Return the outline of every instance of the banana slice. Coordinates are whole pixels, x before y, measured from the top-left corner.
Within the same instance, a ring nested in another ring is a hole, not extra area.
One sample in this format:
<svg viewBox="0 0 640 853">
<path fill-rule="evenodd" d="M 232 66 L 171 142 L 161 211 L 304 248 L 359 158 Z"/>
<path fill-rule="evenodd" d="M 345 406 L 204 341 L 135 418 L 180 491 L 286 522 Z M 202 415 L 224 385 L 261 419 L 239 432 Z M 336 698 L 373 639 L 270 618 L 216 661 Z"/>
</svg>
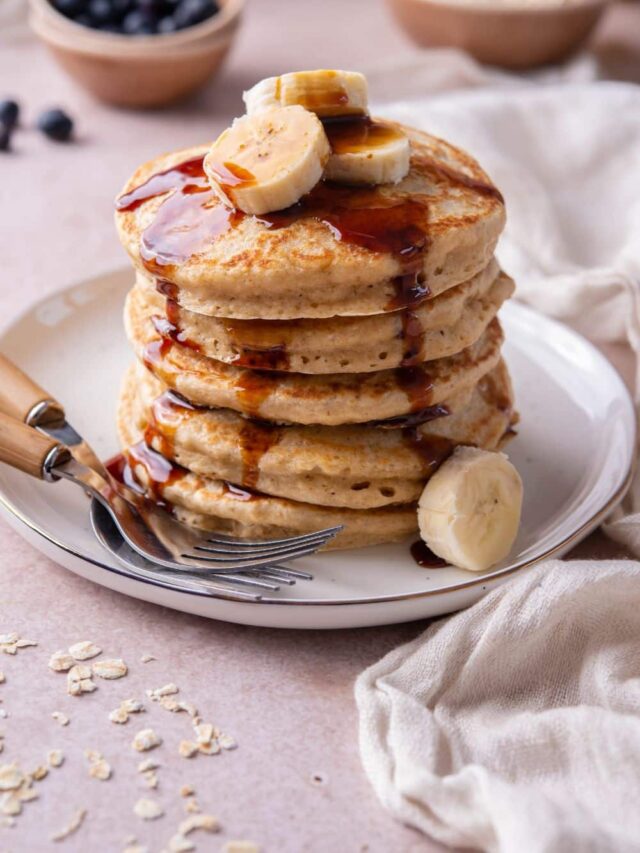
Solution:
<svg viewBox="0 0 640 853">
<path fill-rule="evenodd" d="M 453 454 L 428 481 L 418 504 L 418 519 L 421 536 L 434 553 L 456 566 L 476 572 L 483 571 L 502 559 L 509 553 L 517 534 L 520 520 L 523 494 L 522 482 L 518 473 L 505 454 L 458 446 Z"/>
<path fill-rule="evenodd" d="M 224 203 L 251 214 L 261 214 L 286 208 L 295 203 L 318 183 L 330 155 L 330 147 L 322 125 L 317 117 L 300 106 L 289 106 L 266 110 L 258 114 L 239 118 L 213 143 L 204 160 L 204 168 L 212 187 Z"/>
<path fill-rule="evenodd" d="M 279 106 L 299 105 L 321 117 L 331 117 L 353 115 L 363 115 L 367 113 L 368 98 L 366 78 L 361 73 L 336 70 L 317 70 L 286 73 L 282 76 L 264 79 L 243 94 L 247 114 L 252 115 L 267 109 Z"/>
<path fill-rule="evenodd" d="M 331 147 L 332 153 L 324 173 L 325 179 L 348 184 L 374 184 L 396 183 L 403 179 L 409 171 L 410 161 L 410 143 L 407 136 L 391 124 L 365 117 L 352 119 L 340 119 L 332 121 L 325 121 L 325 128 Z"/>
</svg>

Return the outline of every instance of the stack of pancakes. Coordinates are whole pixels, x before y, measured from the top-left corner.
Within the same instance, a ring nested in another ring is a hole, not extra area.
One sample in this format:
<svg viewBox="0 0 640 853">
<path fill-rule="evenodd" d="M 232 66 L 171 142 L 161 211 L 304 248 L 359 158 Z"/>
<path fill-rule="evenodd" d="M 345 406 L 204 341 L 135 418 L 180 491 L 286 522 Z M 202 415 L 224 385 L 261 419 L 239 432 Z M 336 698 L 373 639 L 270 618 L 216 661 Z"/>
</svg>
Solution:
<svg viewBox="0 0 640 853">
<path fill-rule="evenodd" d="M 502 332 L 495 314 L 514 287 L 492 256 L 505 219 L 502 197 L 475 161 L 457 148 L 421 132 L 402 127 L 411 141 L 411 169 L 399 184 L 360 188 L 320 183 L 291 209 L 257 217 L 226 208 L 211 190 L 202 167 L 206 146 L 166 155 L 137 169 L 118 200 L 117 226 L 137 273 L 126 303 L 125 323 L 138 363 L 127 372 L 120 400 L 119 430 L 130 477 L 189 524 L 247 538 L 273 537 L 344 524 L 333 547 L 352 547 L 400 540 L 417 530 L 416 503 L 428 478 L 458 444 L 497 450 L 515 422 L 510 378 L 501 356 Z"/>
</svg>

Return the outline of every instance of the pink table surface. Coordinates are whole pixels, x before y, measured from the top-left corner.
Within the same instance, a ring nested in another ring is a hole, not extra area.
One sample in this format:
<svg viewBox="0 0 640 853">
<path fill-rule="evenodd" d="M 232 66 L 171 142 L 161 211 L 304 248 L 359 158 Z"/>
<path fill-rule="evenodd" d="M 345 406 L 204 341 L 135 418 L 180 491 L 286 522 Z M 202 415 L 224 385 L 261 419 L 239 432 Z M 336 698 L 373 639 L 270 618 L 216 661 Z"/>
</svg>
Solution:
<svg viewBox="0 0 640 853">
<path fill-rule="evenodd" d="M 249 838 L 273 853 L 439 850 L 439 846 L 393 821 L 378 804 L 360 765 L 352 681 L 363 668 L 423 629 L 425 623 L 329 633 L 264 630 L 213 622 L 128 599 L 76 577 L 39 554 L 0 521 L 0 633 L 14 630 L 39 643 L 13 657 L 1 654 L 0 706 L 10 715 L 0 723 L 6 742 L 0 761 L 15 761 L 28 770 L 43 762 L 49 749 L 63 748 L 67 761 L 38 785 L 40 799 L 27 805 L 13 828 L 0 827 L 0 851 L 119 851 L 130 834 L 155 852 L 164 848 L 183 816 L 180 785 L 193 784 L 203 809 L 219 817 L 224 831 L 218 836 L 193 835 L 199 850 L 219 850 L 226 839 Z M 34 301 L 70 283 L 126 264 L 112 225 L 112 199 L 134 166 L 158 152 L 214 137 L 241 108 L 240 92 L 261 77 L 298 67 L 370 67 L 381 59 L 401 61 L 418 54 L 391 22 L 382 3 L 345 0 L 317 3 L 253 0 L 233 56 L 216 84 L 178 109 L 147 113 L 121 112 L 96 104 L 68 81 L 39 46 L 29 39 L 2 44 L 0 51 L 0 93 L 18 96 L 28 125 L 41 108 L 57 103 L 68 108 L 78 120 L 77 143 L 54 146 L 28 127 L 15 138 L 15 153 L 0 156 L 0 216 L 2 239 L 2 277 L 0 287 L 0 327 Z M 240 747 L 234 752 L 188 761 L 177 756 L 177 742 L 191 733 L 184 714 L 170 714 L 155 705 L 123 727 L 111 724 L 106 716 L 124 697 L 144 698 L 144 689 L 177 682 L 184 697 L 197 704 L 204 718 L 236 736 Z M 47 670 L 49 654 L 82 638 L 94 640 L 110 656 L 123 656 L 131 670 L 124 680 L 100 683 L 97 692 L 74 699 L 66 694 L 64 676 Z M 150 724 L 165 740 L 152 756 L 160 762 L 159 788 L 150 794 L 161 802 L 167 815 L 150 823 L 133 815 L 132 804 L 146 793 L 136 768 L 140 756 L 129 747 L 134 732 Z M 623 16 L 639 11 L 628 6 L 603 23 L 612 57 L 629 57 Z M 84 748 L 99 749 L 114 767 L 113 779 L 104 783 L 88 777 Z M 88 809 L 82 829 L 60 846 L 48 841 L 78 807 Z M 596 557 L 614 554 L 612 546 L 596 534 L 579 548 L 580 555 Z M 73 718 L 63 729 L 49 715 L 58 708 Z M 158 660 L 141 664 L 142 653 L 152 653 Z"/>
</svg>

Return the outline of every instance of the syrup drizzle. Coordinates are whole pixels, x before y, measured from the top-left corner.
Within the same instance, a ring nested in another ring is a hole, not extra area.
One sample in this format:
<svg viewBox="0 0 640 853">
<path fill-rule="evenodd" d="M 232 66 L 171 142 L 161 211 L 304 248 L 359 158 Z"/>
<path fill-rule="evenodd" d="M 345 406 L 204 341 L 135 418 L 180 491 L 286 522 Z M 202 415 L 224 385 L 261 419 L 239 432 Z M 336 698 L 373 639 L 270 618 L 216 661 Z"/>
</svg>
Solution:
<svg viewBox="0 0 640 853">
<path fill-rule="evenodd" d="M 255 489 L 259 478 L 261 461 L 265 454 L 279 442 L 282 434 L 280 429 L 268 423 L 248 419 L 241 429 L 240 440 L 240 448 L 242 464 L 242 486 L 251 489 Z"/>
<path fill-rule="evenodd" d="M 257 370 L 246 369 L 237 381 L 236 397 L 241 406 L 243 412 L 254 418 L 259 418 L 261 406 L 276 388 L 281 374 L 275 371 L 269 372 L 261 372 Z"/>
<path fill-rule="evenodd" d="M 377 147 L 381 147 L 404 137 L 402 133 L 391 125 L 364 115 L 358 116 L 323 118 L 323 125 L 332 150 L 335 154 L 360 153 Z"/>
<path fill-rule="evenodd" d="M 410 545 L 410 551 L 412 556 L 417 564 L 425 568 L 436 569 L 444 568 L 448 565 L 446 561 L 434 554 L 424 541 L 418 540 Z"/>
</svg>

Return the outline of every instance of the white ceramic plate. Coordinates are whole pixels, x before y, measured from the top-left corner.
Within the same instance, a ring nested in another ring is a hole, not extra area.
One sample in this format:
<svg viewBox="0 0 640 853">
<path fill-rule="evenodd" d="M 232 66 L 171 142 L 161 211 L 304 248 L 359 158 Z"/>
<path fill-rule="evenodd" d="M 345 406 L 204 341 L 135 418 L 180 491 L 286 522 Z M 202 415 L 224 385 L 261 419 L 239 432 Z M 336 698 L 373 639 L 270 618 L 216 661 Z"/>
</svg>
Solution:
<svg viewBox="0 0 640 853">
<path fill-rule="evenodd" d="M 635 437 L 634 408 L 616 371 L 588 342 L 567 328 L 513 302 L 501 310 L 506 336 L 505 354 L 512 372 L 521 419 L 518 436 L 509 446 L 509 454 L 524 480 L 525 498 L 520 534 L 509 558 L 490 572 L 478 575 L 452 568 L 427 570 L 414 564 L 407 545 L 381 546 L 306 558 L 298 564 L 314 572 L 314 582 L 300 582 L 258 603 L 233 602 L 190 593 L 178 592 L 124 577 L 117 562 L 93 539 L 88 520 L 88 503 L 81 491 L 69 483 L 45 484 L 0 464 L 0 504 L 9 523 L 33 544 L 63 566 L 102 585 L 151 602 L 213 618 L 254 625 L 294 628 L 336 628 L 391 623 L 438 615 L 467 606 L 514 573 L 551 555 L 558 556 L 594 529 L 622 497 L 630 481 Z M 131 356 L 122 327 L 121 312 L 125 292 L 132 284 L 129 270 L 89 280 L 43 301 L 14 323 L 0 338 L 0 348 L 65 404 L 69 419 L 104 458 L 118 450 L 114 421 L 119 383 Z"/>
</svg>

